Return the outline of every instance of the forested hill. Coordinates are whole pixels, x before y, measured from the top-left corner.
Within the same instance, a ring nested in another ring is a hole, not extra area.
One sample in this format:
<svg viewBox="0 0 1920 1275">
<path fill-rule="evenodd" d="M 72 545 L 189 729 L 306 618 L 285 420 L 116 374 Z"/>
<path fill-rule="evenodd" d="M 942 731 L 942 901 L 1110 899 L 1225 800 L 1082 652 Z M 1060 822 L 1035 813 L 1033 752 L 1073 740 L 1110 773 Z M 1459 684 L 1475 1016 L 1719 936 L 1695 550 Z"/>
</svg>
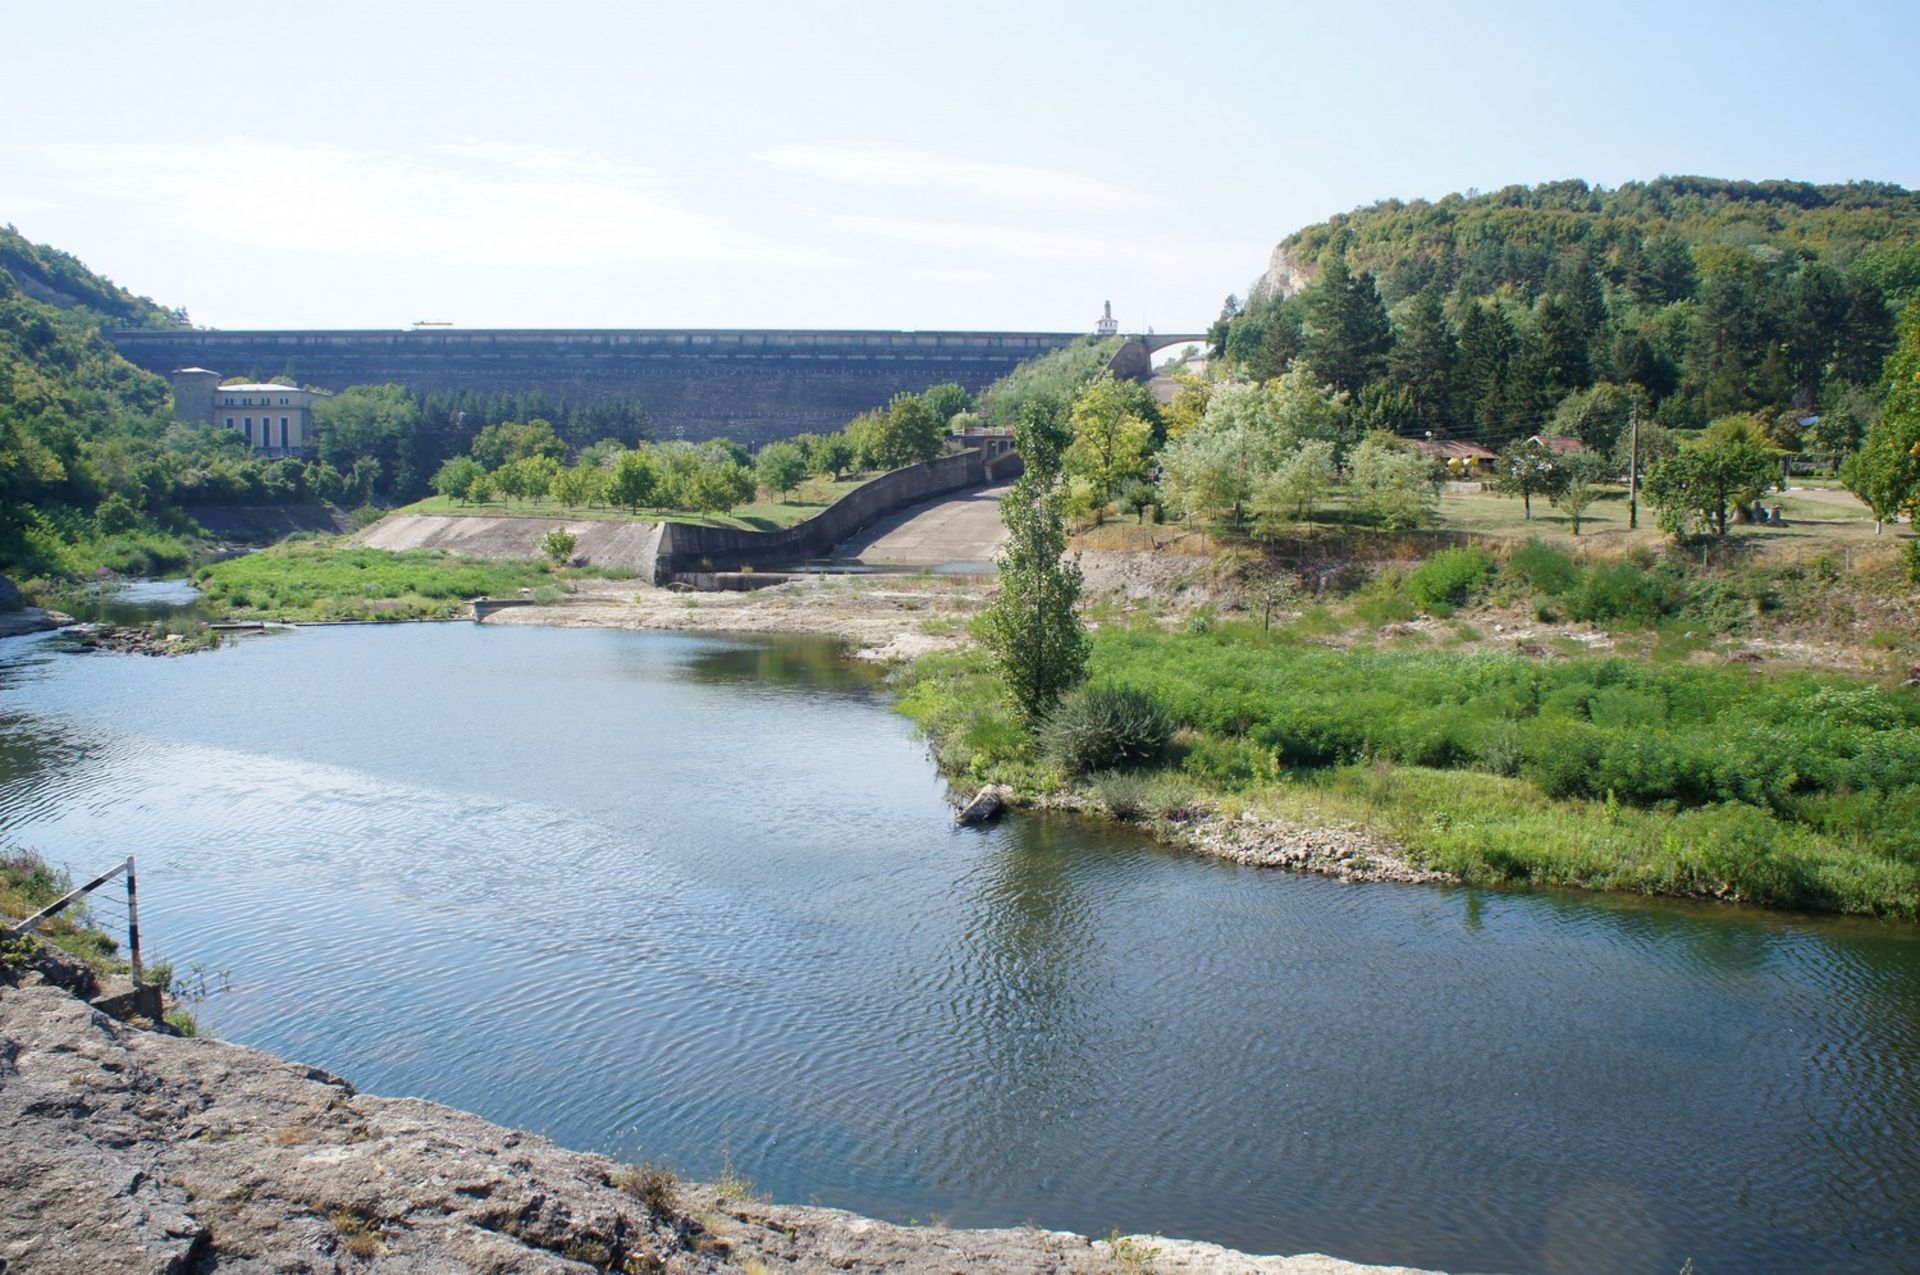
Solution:
<svg viewBox="0 0 1920 1275">
<path fill-rule="evenodd" d="M 1232 300 L 1215 335 L 1226 352 L 1257 376 L 1272 376 L 1301 360 L 1322 379 L 1354 394 L 1367 422 L 1395 430 L 1479 438 L 1495 445 L 1550 424 L 1570 398 L 1600 385 L 1632 387 L 1661 422 L 1683 428 L 1735 413 L 1830 413 L 1836 429 L 1858 432 L 1901 308 L 1920 293 L 1920 195 L 1883 182 L 1836 185 L 1665 177 L 1608 190 L 1570 181 L 1425 201 L 1388 200 L 1288 235 L 1244 310 Z"/>
<path fill-rule="evenodd" d="M 30 242 L 11 225 L 0 226 L 0 268 L 16 288 L 32 299 L 64 309 L 81 309 L 121 327 L 187 327 L 185 310 L 167 310 L 144 296 L 138 296 L 87 269 L 76 257 L 49 246 Z"/>
<path fill-rule="evenodd" d="M 295 494 L 297 474 L 282 474 L 278 464 L 254 460 L 230 433 L 174 420 L 167 382 L 128 363 L 99 335 L 102 324 L 178 325 L 186 318 L 99 277 L 66 253 L 28 242 L 10 227 L 0 230 L 0 573 L 71 579 L 104 568 L 138 573 L 184 566 L 197 528 L 182 509 L 195 504 L 247 503 Z"/>
</svg>

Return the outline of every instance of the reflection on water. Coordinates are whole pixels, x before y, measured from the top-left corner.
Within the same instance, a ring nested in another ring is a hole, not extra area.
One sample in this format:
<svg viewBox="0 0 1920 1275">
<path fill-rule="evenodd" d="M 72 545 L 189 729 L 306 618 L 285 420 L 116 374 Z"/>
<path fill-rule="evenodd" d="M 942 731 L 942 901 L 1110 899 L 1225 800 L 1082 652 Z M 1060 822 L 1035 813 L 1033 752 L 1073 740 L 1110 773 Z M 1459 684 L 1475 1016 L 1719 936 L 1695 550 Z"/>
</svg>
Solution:
<svg viewBox="0 0 1920 1275">
<path fill-rule="evenodd" d="M 1920 1269 L 1920 946 L 1912 927 L 1802 920 L 1656 902 L 1375 886 L 1276 875 L 1161 851 L 1121 832 L 1063 819 L 1020 818 L 988 831 L 954 830 L 922 747 L 861 671 L 820 643 L 429 625 L 318 630 L 179 660 L 67 655 L 35 641 L 0 648 L 0 828 L 83 870 L 138 852 L 146 923 L 169 956 L 232 971 L 237 988 L 208 1008 L 221 1034 L 340 1071 L 373 1092 L 423 1094 L 587 1148 L 712 1176 L 725 1158 L 777 1196 L 905 1217 L 1190 1235 L 1259 1251 L 1318 1251 L 1462 1271 L 1744 1271 Z"/>
<path fill-rule="evenodd" d="M 189 580 L 116 581 L 90 586 L 80 593 L 61 597 L 58 607 L 80 621 L 126 625 L 137 625 L 171 617 L 198 619 L 205 618 L 199 606 L 200 592 Z"/>
</svg>

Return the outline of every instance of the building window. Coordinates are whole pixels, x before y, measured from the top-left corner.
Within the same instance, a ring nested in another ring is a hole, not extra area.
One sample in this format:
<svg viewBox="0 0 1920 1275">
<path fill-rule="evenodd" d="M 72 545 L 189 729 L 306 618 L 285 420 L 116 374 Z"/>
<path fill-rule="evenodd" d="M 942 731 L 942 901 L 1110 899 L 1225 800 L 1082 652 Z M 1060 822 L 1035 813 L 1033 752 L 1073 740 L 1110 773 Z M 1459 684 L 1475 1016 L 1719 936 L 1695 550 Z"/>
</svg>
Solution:
<svg viewBox="0 0 1920 1275">
<path fill-rule="evenodd" d="M 246 441 L 249 446 L 253 445 L 254 439 L 253 422 L 251 416 L 244 418 L 244 428 Z"/>
<path fill-rule="evenodd" d="M 288 405 L 289 401 L 287 397 L 284 396 L 280 398 L 280 405 L 284 406 Z"/>
<path fill-rule="evenodd" d="M 235 422 L 233 417 L 230 415 L 225 417 L 225 426 L 231 430 L 234 426 Z"/>
<path fill-rule="evenodd" d="M 280 447 L 284 450 L 288 448 L 289 425 L 288 418 L 284 416 L 280 418 Z"/>
</svg>

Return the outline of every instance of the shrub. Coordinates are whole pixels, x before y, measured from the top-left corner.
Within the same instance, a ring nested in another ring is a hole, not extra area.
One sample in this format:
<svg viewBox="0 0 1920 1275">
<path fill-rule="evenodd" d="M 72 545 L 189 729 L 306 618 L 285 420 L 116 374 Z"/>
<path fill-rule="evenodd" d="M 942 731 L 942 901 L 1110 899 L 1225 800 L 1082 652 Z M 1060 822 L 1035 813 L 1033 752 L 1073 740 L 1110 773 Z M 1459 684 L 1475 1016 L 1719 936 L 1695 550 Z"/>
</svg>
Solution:
<svg viewBox="0 0 1920 1275">
<path fill-rule="evenodd" d="M 1483 588 L 1491 568 L 1491 560 L 1480 549 L 1450 549 L 1434 554 L 1412 571 L 1406 578 L 1405 589 L 1412 602 L 1422 610 L 1431 614 L 1442 615 L 1473 600 Z"/>
<path fill-rule="evenodd" d="M 1538 592 L 1554 595 L 1564 595 L 1577 584 L 1581 572 L 1570 556 L 1559 549 L 1531 537 L 1508 559 L 1507 570 Z"/>
<path fill-rule="evenodd" d="M 555 564 L 563 564 L 570 560 L 577 546 L 577 537 L 568 529 L 562 527 L 551 530 L 541 539 L 540 546 L 541 552 Z"/>
<path fill-rule="evenodd" d="M 618 1172 L 611 1181 L 614 1186 L 641 1200 L 657 1215 L 669 1215 L 673 1213 L 677 1202 L 675 1177 L 670 1171 L 650 1163 L 643 1163 Z"/>
<path fill-rule="evenodd" d="M 1163 755 L 1172 736 L 1172 724 L 1156 699 L 1132 688 L 1086 685 L 1066 694 L 1046 719 L 1042 731 L 1042 744 L 1047 756 L 1069 774 L 1080 775 L 1095 771 L 1122 769 L 1154 761 Z"/>
<path fill-rule="evenodd" d="M 1579 581 L 1564 597 L 1568 613 L 1576 620 L 1598 623 L 1626 620 L 1649 625 L 1676 608 L 1670 580 L 1657 571 L 1651 571 L 1628 562 L 1592 565 L 1581 573 Z"/>
</svg>

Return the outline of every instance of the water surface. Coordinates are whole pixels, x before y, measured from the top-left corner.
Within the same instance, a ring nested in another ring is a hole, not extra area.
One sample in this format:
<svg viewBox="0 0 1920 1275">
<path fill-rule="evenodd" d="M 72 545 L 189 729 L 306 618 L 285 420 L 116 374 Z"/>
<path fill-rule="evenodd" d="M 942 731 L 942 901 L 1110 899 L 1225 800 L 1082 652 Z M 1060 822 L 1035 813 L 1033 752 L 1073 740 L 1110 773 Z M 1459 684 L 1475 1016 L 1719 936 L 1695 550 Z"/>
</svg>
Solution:
<svg viewBox="0 0 1920 1275">
<path fill-rule="evenodd" d="M 203 1008 L 220 1035 L 339 1071 L 370 1092 L 423 1095 L 591 1149 L 711 1177 L 727 1162 L 778 1198 L 918 1220 L 1157 1232 L 1263 1251 L 1308 1251 L 1462 1271 L 1672 1272 L 1920 1270 L 1920 946 L 1914 928 L 1560 895 L 1338 884 L 1183 857 L 1100 825 L 1023 817 L 986 832 L 955 831 L 925 752 L 870 678 L 822 643 L 457 625 L 300 630 L 177 660 L 62 653 L 39 638 L 0 644 L 0 830 L 84 872 L 135 851 L 149 944 L 234 981 Z"/>
</svg>

